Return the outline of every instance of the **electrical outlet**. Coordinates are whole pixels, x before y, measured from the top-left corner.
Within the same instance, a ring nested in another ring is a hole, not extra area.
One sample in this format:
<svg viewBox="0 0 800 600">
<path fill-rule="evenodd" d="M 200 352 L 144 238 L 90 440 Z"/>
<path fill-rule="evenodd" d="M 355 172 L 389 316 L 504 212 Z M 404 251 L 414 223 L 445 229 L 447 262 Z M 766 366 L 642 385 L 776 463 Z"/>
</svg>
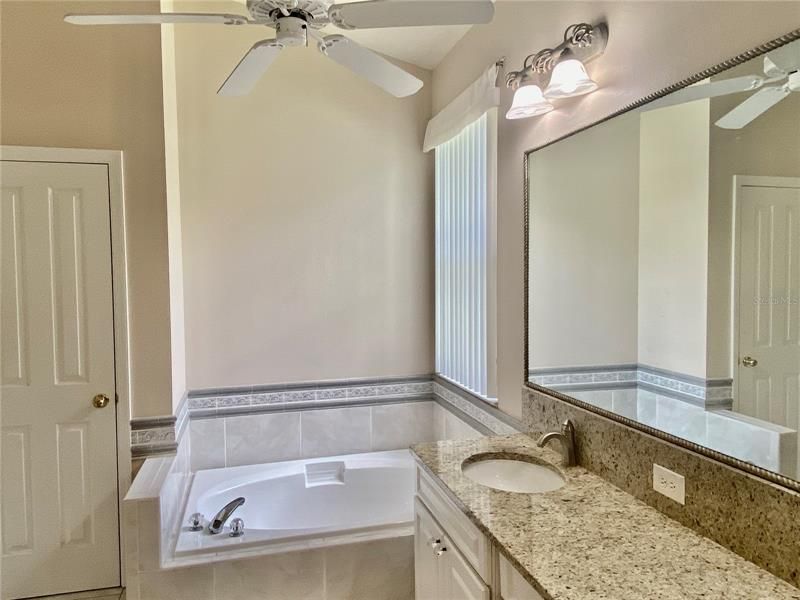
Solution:
<svg viewBox="0 0 800 600">
<path fill-rule="evenodd" d="M 653 466 L 653 489 L 658 492 L 683 505 L 685 504 L 685 478 L 681 475 L 654 463 Z"/>
</svg>

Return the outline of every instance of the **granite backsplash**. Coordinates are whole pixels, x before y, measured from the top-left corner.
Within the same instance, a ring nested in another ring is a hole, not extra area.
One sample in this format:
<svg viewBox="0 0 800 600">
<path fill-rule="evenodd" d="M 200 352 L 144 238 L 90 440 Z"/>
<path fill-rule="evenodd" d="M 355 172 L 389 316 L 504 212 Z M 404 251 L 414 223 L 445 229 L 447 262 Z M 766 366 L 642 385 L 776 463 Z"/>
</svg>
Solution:
<svg viewBox="0 0 800 600">
<path fill-rule="evenodd" d="M 528 433 L 535 436 L 547 431 L 557 430 L 564 419 L 571 419 L 576 426 L 577 463 L 682 524 L 715 541 L 790 583 L 800 587 L 800 494 L 758 478 L 535 390 L 523 388 L 522 420 Z M 686 504 L 682 505 L 652 490 L 652 463 L 657 463 L 684 476 L 686 480 Z"/>
</svg>

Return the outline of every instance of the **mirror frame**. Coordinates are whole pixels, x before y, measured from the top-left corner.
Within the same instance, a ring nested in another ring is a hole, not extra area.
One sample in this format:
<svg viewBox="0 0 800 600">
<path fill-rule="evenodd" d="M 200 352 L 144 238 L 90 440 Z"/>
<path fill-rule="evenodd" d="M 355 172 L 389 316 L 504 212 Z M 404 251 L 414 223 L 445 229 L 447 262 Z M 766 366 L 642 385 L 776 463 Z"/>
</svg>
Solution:
<svg viewBox="0 0 800 600">
<path fill-rule="evenodd" d="M 530 299 L 529 289 L 530 233 L 529 164 L 530 156 L 535 152 L 642 106 L 652 101 L 769 52 L 786 44 L 800 39 L 800 28 L 790 32 L 662 89 L 650 94 L 595 122 L 542 145 L 525 151 L 523 160 L 524 180 L 523 188 L 524 252 L 524 369 L 523 378 L 525 387 L 601 416 L 644 433 L 786 488 L 795 492 L 800 492 L 800 480 L 796 480 L 654 428 L 639 422 L 528 381 L 531 330 L 529 321 Z"/>
</svg>

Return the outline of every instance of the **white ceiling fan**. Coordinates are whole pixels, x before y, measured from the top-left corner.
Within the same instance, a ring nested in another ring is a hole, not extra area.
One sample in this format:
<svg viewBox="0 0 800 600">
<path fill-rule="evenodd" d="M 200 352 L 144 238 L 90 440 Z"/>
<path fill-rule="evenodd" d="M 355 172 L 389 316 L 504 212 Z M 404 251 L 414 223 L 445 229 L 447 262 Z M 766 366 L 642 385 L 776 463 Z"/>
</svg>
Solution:
<svg viewBox="0 0 800 600">
<path fill-rule="evenodd" d="M 763 60 L 763 75 L 748 75 L 689 86 L 647 105 L 647 110 L 736 93 L 757 91 L 715 122 L 715 126 L 726 129 L 741 129 L 794 92 L 800 92 L 800 42 L 796 41 L 768 53 Z"/>
<path fill-rule="evenodd" d="M 243 25 L 267 26 L 276 30 L 276 37 L 258 42 L 245 55 L 216 92 L 224 96 L 235 96 L 247 94 L 285 47 L 307 46 L 310 38 L 317 43 L 318 50 L 327 57 L 370 81 L 396 97 L 404 97 L 416 93 L 423 85 L 422 81 L 370 50 L 340 34 L 322 35 L 319 30 L 330 24 L 345 30 L 396 27 L 463 25 L 489 23 L 494 15 L 494 6 L 491 0 L 371 0 L 334 5 L 330 0 L 247 0 L 249 15 L 185 13 L 141 14 L 70 14 L 65 16 L 65 22 L 81 25 L 156 24 L 204 23 L 236 26 Z"/>
</svg>

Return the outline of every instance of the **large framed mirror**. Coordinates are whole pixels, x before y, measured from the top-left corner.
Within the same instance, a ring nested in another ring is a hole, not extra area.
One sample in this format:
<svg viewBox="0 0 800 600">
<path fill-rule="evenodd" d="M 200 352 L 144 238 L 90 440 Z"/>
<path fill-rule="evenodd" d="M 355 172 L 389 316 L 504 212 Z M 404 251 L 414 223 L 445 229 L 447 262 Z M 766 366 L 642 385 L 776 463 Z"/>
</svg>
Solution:
<svg viewBox="0 0 800 600">
<path fill-rule="evenodd" d="M 796 490 L 800 490 L 800 186 L 800 34 L 798 30 L 639 101 L 606 120 L 526 154 L 526 385 Z"/>
</svg>

